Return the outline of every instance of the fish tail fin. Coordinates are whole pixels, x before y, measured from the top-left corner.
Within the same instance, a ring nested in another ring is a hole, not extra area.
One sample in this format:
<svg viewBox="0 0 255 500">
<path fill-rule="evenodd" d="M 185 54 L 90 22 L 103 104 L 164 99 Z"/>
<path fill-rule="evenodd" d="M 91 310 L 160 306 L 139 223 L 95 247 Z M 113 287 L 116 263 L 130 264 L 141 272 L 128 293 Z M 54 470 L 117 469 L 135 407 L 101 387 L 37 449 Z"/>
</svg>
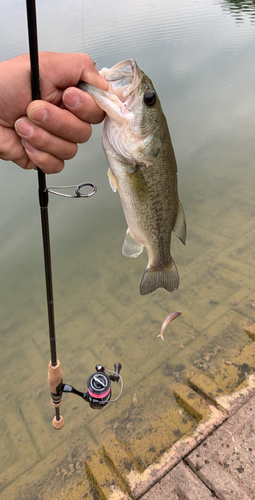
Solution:
<svg viewBox="0 0 255 500">
<path fill-rule="evenodd" d="M 168 268 L 163 269 L 147 268 L 144 273 L 140 286 L 140 294 L 143 295 L 150 293 L 160 287 L 165 288 L 168 292 L 173 291 L 178 288 L 179 284 L 179 276 L 178 271 L 175 264 L 173 260 L 172 260 Z"/>
</svg>

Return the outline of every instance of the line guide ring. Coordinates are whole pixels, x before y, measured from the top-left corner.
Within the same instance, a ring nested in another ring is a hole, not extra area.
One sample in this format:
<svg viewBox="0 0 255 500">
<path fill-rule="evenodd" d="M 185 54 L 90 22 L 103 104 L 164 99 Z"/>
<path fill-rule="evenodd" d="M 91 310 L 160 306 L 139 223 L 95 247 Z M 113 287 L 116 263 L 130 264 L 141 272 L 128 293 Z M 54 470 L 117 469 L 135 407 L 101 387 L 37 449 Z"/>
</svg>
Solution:
<svg viewBox="0 0 255 500">
<path fill-rule="evenodd" d="M 64 197 L 71 198 L 85 198 L 93 196 L 97 191 L 97 187 L 94 184 L 90 182 L 85 182 L 87 183 L 82 183 L 78 185 L 64 186 L 50 186 L 45 188 L 45 191 L 49 193 Z M 74 195 L 62 193 L 54 190 L 56 189 L 63 189 L 61 190 L 68 189 L 75 189 L 75 193 Z M 89 186 L 93 189 L 87 193 L 83 193 L 81 192 L 81 188 L 85 186 Z"/>
</svg>

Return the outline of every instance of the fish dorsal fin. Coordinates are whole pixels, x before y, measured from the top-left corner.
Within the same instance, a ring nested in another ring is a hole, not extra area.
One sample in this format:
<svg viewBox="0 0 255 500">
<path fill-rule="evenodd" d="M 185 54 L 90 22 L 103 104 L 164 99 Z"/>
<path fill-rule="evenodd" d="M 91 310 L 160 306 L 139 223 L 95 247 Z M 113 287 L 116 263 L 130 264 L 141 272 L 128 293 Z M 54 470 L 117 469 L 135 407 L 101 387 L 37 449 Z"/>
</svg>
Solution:
<svg viewBox="0 0 255 500">
<path fill-rule="evenodd" d="M 179 202 L 178 211 L 176 220 L 175 225 L 173 229 L 174 234 L 181 240 L 184 245 L 186 241 L 186 224 L 184 210 L 179 200 Z"/>
<path fill-rule="evenodd" d="M 123 255 L 131 258 L 135 258 L 142 253 L 144 246 L 139 243 L 134 237 L 128 227 L 126 234 L 126 235 L 122 249 L 122 251 Z"/>
<path fill-rule="evenodd" d="M 115 176 L 110 168 L 109 168 L 107 173 L 110 185 L 114 193 L 115 192 L 116 192 L 119 186 L 118 187 L 118 182 Z"/>
</svg>

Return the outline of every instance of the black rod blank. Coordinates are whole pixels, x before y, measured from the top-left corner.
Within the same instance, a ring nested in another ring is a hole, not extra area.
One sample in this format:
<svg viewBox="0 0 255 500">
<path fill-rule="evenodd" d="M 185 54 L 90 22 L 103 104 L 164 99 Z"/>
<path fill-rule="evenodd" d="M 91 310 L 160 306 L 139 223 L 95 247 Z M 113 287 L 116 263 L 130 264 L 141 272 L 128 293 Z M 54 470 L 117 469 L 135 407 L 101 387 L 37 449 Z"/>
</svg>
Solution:
<svg viewBox="0 0 255 500">
<path fill-rule="evenodd" d="M 44 261 L 47 299 L 50 347 L 51 353 L 51 366 L 57 366 L 56 345 L 54 311 L 52 276 L 51 263 L 50 242 L 48 212 L 48 193 L 46 189 L 46 180 L 44 172 L 38 167 L 39 202 L 41 211 L 41 220 L 44 256 Z M 31 78 L 32 100 L 41 99 L 40 86 L 39 68 L 38 47 L 37 34 L 36 11 L 35 0 L 26 0 L 27 10 L 27 14 L 29 41 L 30 58 L 31 68 Z M 57 407 L 55 411 L 59 410 Z"/>
</svg>

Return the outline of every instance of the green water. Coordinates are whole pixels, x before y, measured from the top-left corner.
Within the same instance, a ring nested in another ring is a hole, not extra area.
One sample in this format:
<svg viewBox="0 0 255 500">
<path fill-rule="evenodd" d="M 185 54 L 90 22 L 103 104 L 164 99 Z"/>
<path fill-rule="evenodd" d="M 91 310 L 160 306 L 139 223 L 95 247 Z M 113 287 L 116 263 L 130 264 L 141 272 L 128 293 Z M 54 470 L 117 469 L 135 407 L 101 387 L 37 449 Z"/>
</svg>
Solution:
<svg viewBox="0 0 255 500">
<path fill-rule="evenodd" d="M 1 236 L 0 273 L 1 330 L 0 337 L 1 395 L 0 494 L 3 499 L 54 499 L 62 488 L 79 482 L 84 476 L 83 460 L 89 449 L 100 446 L 105 436 L 111 433 L 126 442 L 147 429 L 150 421 L 176 404 L 168 386 L 181 380 L 186 369 L 194 366 L 214 375 L 221 360 L 225 360 L 249 342 L 241 326 L 254 319 L 255 299 L 255 223 L 254 165 L 255 151 L 255 72 L 254 61 L 255 39 L 254 8 L 252 2 L 190 1 L 129 2 L 128 6 L 119 2 L 76 2 L 38 2 L 39 50 L 66 51 L 85 51 L 101 66 L 110 66 L 131 56 L 151 78 L 158 92 L 167 118 L 179 168 L 179 193 L 186 215 L 188 235 L 186 247 L 173 238 L 172 253 L 180 274 L 180 289 L 172 294 L 160 289 L 148 296 L 140 297 L 139 284 L 148 259 L 145 252 L 137 259 L 126 259 L 121 252 L 126 225 L 118 195 L 111 192 L 106 174 L 108 166 L 100 145 L 101 126 L 95 126 L 90 142 L 80 147 L 75 159 L 67 163 L 64 172 L 48 179 L 48 185 L 72 184 L 89 181 L 97 185 L 98 193 L 89 200 L 67 200 L 51 196 L 49 206 L 54 284 L 57 348 L 65 381 L 85 392 L 87 379 L 98 362 L 111 369 L 115 361 L 121 362 L 124 387 L 122 398 L 101 412 L 92 411 L 83 400 L 66 394 L 61 410 L 65 420 L 63 431 L 55 432 L 51 424 L 54 413 L 47 384 L 47 366 L 50 359 L 45 298 L 45 289 L 36 173 L 23 171 L 13 164 L 0 161 Z M 27 52 L 25 2 L 13 0 L 0 8 L 0 60 Z M 180 309 L 183 315 L 166 328 L 164 342 L 157 338 L 162 322 L 169 313 Z M 116 398 L 119 388 L 116 383 L 112 389 Z"/>
</svg>

